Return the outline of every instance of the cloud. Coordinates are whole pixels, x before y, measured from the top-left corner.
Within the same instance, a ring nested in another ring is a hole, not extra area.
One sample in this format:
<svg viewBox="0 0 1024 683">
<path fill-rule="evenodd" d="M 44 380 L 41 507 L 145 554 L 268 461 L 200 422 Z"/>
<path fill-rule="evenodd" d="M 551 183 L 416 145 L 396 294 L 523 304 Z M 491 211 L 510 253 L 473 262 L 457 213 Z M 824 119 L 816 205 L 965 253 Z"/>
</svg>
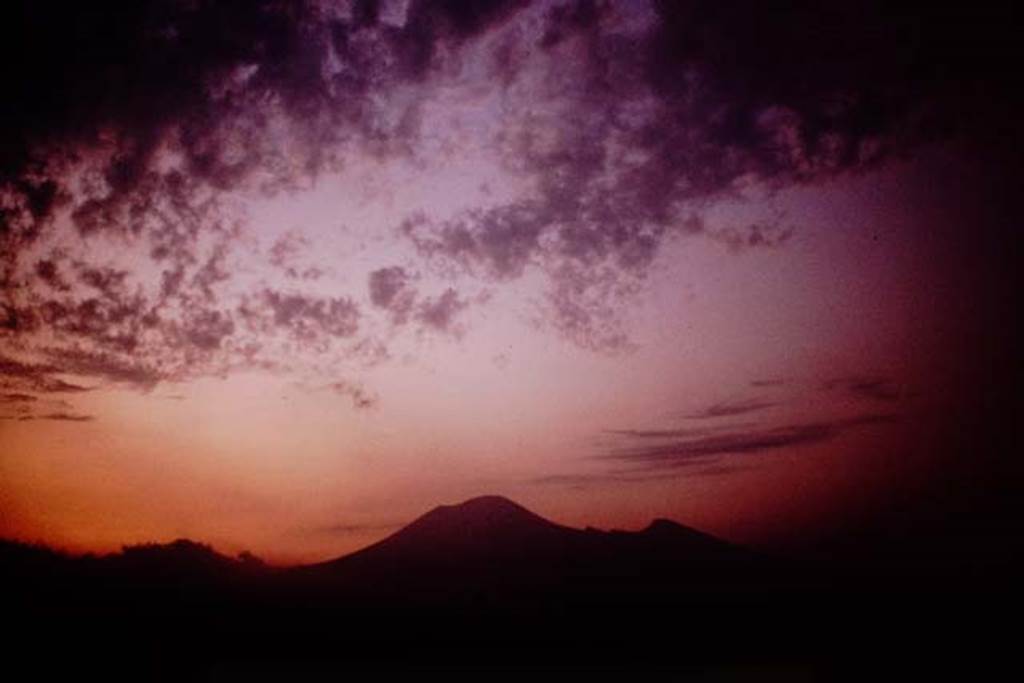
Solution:
<svg viewBox="0 0 1024 683">
<path fill-rule="evenodd" d="M 823 385 L 824 390 L 840 390 L 858 398 L 876 401 L 888 402 L 898 400 L 906 394 L 901 386 L 885 378 L 853 376 L 837 378 L 826 381 Z"/>
<path fill-rule="evenodd" d="M 360 535 L 370 533 L 386 531 L 398 528 L 403 525 L 400 523 L 367 523 L 363 524 L 355 523 L 331 524 L 323 527 L 318 530 L 319 533 L 344 536 L 351 535 Z"/>
<path fill-rule="evenodd" d="M 103 378 L 112 382 L 132 385 L 149 390 L 163 378 L 159 370 L 142 363 L 127 362 L 116 356 L 107 353 L 90 351 L 78 348 L 51 348 L 45 350 L 46 354 L 62 372 L 70 374 Z"/>
<path fill-rule="evenodd" d="M 52 364 L 17 360 L 0 354 L 0 387 L 23 389 L 41 393 L 76 393 L 89 391 L 90 388 L 68 382 L 52 375 L 61 372 L 60 368 Z"/>
<path fill-rule="evenodd" d="M 36 391 L 54 393 L 76 393 L 90 391 L 94 388 L 67 382 L 59 378 L 45 377 L 41 377 L 32 385 Z"/>
<path fill-rule="evenodd" d="M 874 381 L 860 382 L 851 384 L 848 388 L 851 392 L 859 396 L 875 400 L 886 401 L 898 400 L 902 394 L 900 388 L 887 381 L 883 381 L 873 380 Z"/>
<path fill-rule="evenodd" d="M 346 396 L 350 398 L 354 409 L 365 410 L 373 408 L 378 404 L 379 398 L 375 395 L 367 391 L 362 385 L 347 381 L 337 381 L 327 385 L 327 388 L 336 394 Z"/>
<path fill-rule="evenodd" d="M 748 399 L 740 401 L 720 403 L 710 406 L 688 416 L 691 419 L 711 419 L 715 418 L 736 416 L 764 410 L 778 405 L 777 402 L 766 401 L 757 399 Z"/>
<path fill-rule="evenodd" d="M 37 396 L 21 393 L 5 393 L 0 395 L 0 403 L 30 403 L 38 400 Z"/>
<path fill-rule="evenodd" d="M 663 443 L 648 443 L 645 436 L 640 442 L 617 446 L 600 455 L 594 457 L 601 460 L 622 461 L 640 464 L 643 468 L 666 469 L 705 464 L 718 456 L 741 456 L 757 454 L 799 446 L 829 441 L 852 429 L 866 426 L 892 423 L 898 421 L 898 416 L 890 414 L 865 414 L 858 416 L 827 421 L 800 423 L 773 427 L 740 429 L 709 435 L 698 435 L 676 438 L 668 437 Z"/>
<path fill-rule="evenodd" d="M 35 416 L 35 418 L 33 419 L 59 421 L 82 422 L 95 421 L 95 416 L 62 412 L 55 412 Z"/>
<path fill-rule="evenodd" d="M 659 429 L 653 430 L 631 429 L 615 429 L 605 430 L 604 433 L 618 437 L 622 437 L 630 439 L 659 439 L 672 438 L 706 436 L 720 432 L 723 428 L 679 428 L 677 429 Z"/>
<path fill-rule="evenodd" d="M 187 340 L 190 345 L 201 351 L 212 351 L 220 348 L 223 341 L 234 333 L 235 325 L 230 312 L 216 310 L 199 310 L 186 319 L 184 332 Z"/>
<path fill-rule="evenodd" d="M 389 311 L 393 322 L 397 324 L 404 324 L 408 320 L 416 302 L 416 292 L 410 287 L 409 282 L 411 278 L 404 268 L 397 266 L 393 266 L 372 271 L 368 277 L 368 285 L 371 303 L 376 307 Z"/>
<path fill-rule="evenodd" d="M 233 3 L 142 1 L 119 11 L 60 1 L 5 3 L 0 10 L 0 63 L 4 72 L 0 138 L 0 341 L 60 368 L 3 376 L 59 391 L 58 371 L 145 388 L 163 381 L 222 374 L 241 368 L 346 360 L 349 341 L 363 328 L 352 296 L 313 287 L 328 269 L 296 261 L 302 238 L 285 236 L 260 255 L 295 288 L 250 281 L 237 262 L 247 248 L 242 213 L 232 208 L 239 197 L 273 198 L 303 190 L 360 156 L 425 168 L 441 159 L 449 125 L 432 123 L 429 112 L 471 94 L 479 117 L 465 130 L 519 191 L 436 215 L 413 212 L 401 229 L 417 260 L 409 272 L 453 270 L 500 285 L 535 274 L 546 287 L 540 303 L 545 326 L 583 348 L 612 353 L 632 348 L 626 311 L 666 241 L 700 235 L 740 249 L 782 246 L 793 230 L 780 216 L 746 225 L 712 225 L 704 210 L 753 186 L 772 191 L 868 170 L 941 138 L 985 145 L 1016 125 L 1012 17 L 993 7 L 901 9 L 899 3 L 795 4 L 782 9 L 751 2 L 421 1 L 404 3 L 298 1 Z M 424 329 L 454 332 L 465 303 L 453 290 L 422 300 L 409 286 L 404 268 L 377 270 L 369 280 L 371 304 L 397 324 L 415 321 Z M 882 399 L 885 387 L 863 386 L 862 395 Z"/>
<path fill-rule="evenodd" d="M 441 295 L 435 298 L 424 299 L 420 304 L 416 313 L 416 319 L 427 329 L 448 333 L 458 333 L 460 329 L 457 324 L 456 319 L 459 314 L 469 306 L 468 301 L 462 299 L 454 289 L 449 288 Z"/>
<path fill-rule="evenodd" d="M 90 422 L 96 420 L 95 416 L 65 412 L 52 412 L 41 414 L 28 414 L 17 416 L 0 416 L 0 420 L 16 420 L 21 422 L 42 420 L 53 421 L 76 422 Z"/>
<path fill-rule="evenodd" d="M 283 272 L 286 277 L 293 280 L 316 281 L 325 275 L 325 270 L 317 266 L 299 266 L 299 260 L 303 251 L 308 251 L 311 245 L 308 239 L 300 233 L 291 231 L 274 242 L 269 251 L 269 264 Z"/>
<path fill-rule="evenodd" d="M 527 483 L 538 485 L 567 487 L 580 490 L 597 486 L 603 486 L 627 484 L 640 484 L 655 481 L 662 481 L 668 478 L 689 476 L 689 474 L 679 471 L 669 474 L 645 472 L 637 470 L 623 470 L 610 472 L 582 474 L 555 474 L 545 475 L 528 479 Z"/>
<path fill-rule="evenodd" d="M 810 67 L 818 92 L 796 94 L 783 79 L 772 80 L 778 91 L 762 91 L 757 75 L 767 58 L 734 44 L 730 32 L 752 40 L 772 25 L 784 32 L 794 20 L 805 30 L 835 19 L 826 12 L 764 13 L 751 9 L 765 24 L 752 29 L 742 13 L 684 10 L 658 2 L 648 9 L 612 3 L 585 11 L 554 7 L 543 17 L 547 30 L 533 34 L 520 30 L 519 59 L 502 61 L 503 113 L 510 121 L 496 146 L 506 163 L 533 182 L 533 194 L 485 209 L 469 209 L 445 221 L 415 214 L 401 227 L 422 256 L 498 282 L 516 279 L 532 268 L 549 281 L 546 316 L 551 326 L 581 347 L 613 351 L 629 346 L 622 314 L 625 301 L 636 292 L 662 243 L 676 235 L 704 234 L 737 249 L 779 246 L 793 233 L 780 219 L 743 226 L 709 227 L 696 211 L 701 205 L 735 195 L 737 183 L 755 181 L 773 187 L 810 182 L 869 167 L 895 149 L 914 142 L 895 124 L 907 111 L 890 112 L 892 131 L 861 130 L 859 115 L 876 107 L 854 97 L 841 112 L 821 68 L 787 60 L 791 80 Z M 866 72 L 856 90 L 874 90 L 876 80 Z M 728 44 L 740 62 L 724 59 L 718 50 Z M 537 85 L 536 72 L 550 74 L 551 88 Z M 722 34 L 719 46 L 707 44 L 707 35 Z"/>
<path fill-rule="evenodd" d="M 644 483 L 680 478 L 725 476 L 749 469 L 758 461 L 752 458 L 792 448 L 831 441 L 855 429 L 896 423 L 901 419 L 898 415 L 886 413 L 867 413 L 837 419 L 768 426 L 751 424 L 661 429 L 606 429 L 603 434 L 612 438 L 611 444 L 604 438 L 597 453 L 586 457 L 588 470 L 544 475 L 528 479 L 525 483 L 548 486 L 562 486 L 574 489 Z M 603 466 L 595 472 L 594 465 Z"/>
<path fill-rule="evenodd" d="M 599 473 L 579 474 L 557 474 L 545 475 L 528 479 L 526 483 L 535 485 L 563 487 L 580 490 L 598 487 L 638 484 L 684 478 L 725 476 L 749 469 L 749 466 L 738 465 L 708 464 L 718 462 L 711 459 L 693 461 L 692 467 L 677 467 L 670 471 L 649 468 L 637 469 L 630 469 Z"/>
<path fill-rule="evenodd" d="M 350 337 L 358 331 L 359 310 L 354 302 L 347 298 L 327 298 L 313 297 L 296 293 L 284 293 L 267 289 L 263 294 L 266 303 L 273 315 L 273 324 L 286 330 L 297 340 L 308 342 L 315 342 L 325 335 L 333 337 Z"/>
</svg>

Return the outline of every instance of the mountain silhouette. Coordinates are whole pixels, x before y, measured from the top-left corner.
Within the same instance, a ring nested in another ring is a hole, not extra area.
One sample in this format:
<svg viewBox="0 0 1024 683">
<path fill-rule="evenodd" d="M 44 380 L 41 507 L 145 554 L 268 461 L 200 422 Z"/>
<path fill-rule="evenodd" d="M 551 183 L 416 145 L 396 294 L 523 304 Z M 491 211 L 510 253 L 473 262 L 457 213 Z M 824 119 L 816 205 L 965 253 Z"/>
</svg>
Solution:
<svg viewBox="0 0 1024 683">
<path fill-rule="evenodd" d="M 783 655 L 804 663 L 838 662 L 846 671 L 853 647 L 859 662 L 886 661 L 915 652 L 929 652 L 944 642 L 964 649 L 965 642 L 949 643 L 949 619 L 978 620 L 977 607 L 1003 599 L 999 581 L 969 584 L 987 592 L 958 594 L 954 586 L 894 583 L 887 577 L 864 579 L 855 566 L 836 571 L 766 556 L 663 518 L 638 531 L 579 529 L 554 523 L 503 497 L 485 496 L 433 509 L 385 539 L 349 555 L 316 564 L 272 569 L 246 555 L 233 559 L 192 540 L 130 546 L 114 555 L 73 557 L 36 546 L 0 541 L 0 583 L 6 591 L 5 610 L 18 627 L 9 651 L 35 654 L 37 667 L 68 665 L 70 671 L 43 670 L 42 679 L 81 672 L 91 660 L 109 681 L 111 645 L 142 669 L 121 666 L 123 678 L 181 680 L 202 676 L 222 681 L 210 671 L 239 662 L 277 663 L 330 661 L 329 670 L 407 672 L 410 667 L 575 667 L 578 672 L 618 666 L 626 669 L 770 662 Z M 63 657 L 48 656 L 57 647 Z"/>
<path fill-rule="evenodd" d="M 505 559 L 510 555 L 521 557 L 523 553 L 584 551 L 602 545 L 628 547 L 631 542 L 636 550 L 656 544 L 675 544 L 677 552 L 739 554 L 739 548 L 721 540 L 661 518 L 641 532 L 581 530 L 554 523 L 503 497 L 490 495 L 473 498 L 460 504 L 437 507 L 383 540 L 353 554 L 323 563 L 319 567 L 342 568 L 355 560 L 379 562 L 400 561 L 423 563 L 459 563 L 471 560 Z"/>
<path fill-rule="evenodd" d="M 571 528 L 552 522 L 501 496 L 483 496 L 458 504 L 437 507 L 376 544 L 334 560 L 290 570 L 287 578 L 314 600 L 327 593 L 351 605 L 410 605 L 466 611 L 487 610 L 519 615 L 579 608 L 590 604 L 670 604 L 679 600 L 743 590 L 749 576 L 756 576 L 760 588 L 772 571 L 770 559 L 668 520 L 658 520 L 639 532 Z"/>
<path fill-rule="evenodd" d="M 479 556 L 490 554 L 501 555 L 525 544 L 547 543 L 565 534 L 572 534 L 574 530 L 548 521 L 506 498 L 498 496 L 481 496 L 456 505 L 440 506 L 423 515 L 384 540 L 356 554 L 360 556 L 402 555 L 406 556 L 436 554 L 440 556 L 452 553 Z"/>
</svg>

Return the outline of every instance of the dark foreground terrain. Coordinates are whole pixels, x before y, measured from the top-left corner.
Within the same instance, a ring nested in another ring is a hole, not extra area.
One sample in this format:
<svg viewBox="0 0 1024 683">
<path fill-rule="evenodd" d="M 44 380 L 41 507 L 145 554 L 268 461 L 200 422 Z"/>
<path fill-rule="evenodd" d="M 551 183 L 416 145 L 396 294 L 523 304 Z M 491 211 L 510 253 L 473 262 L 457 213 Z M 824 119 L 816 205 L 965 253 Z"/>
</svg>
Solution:
<svg viewBox="0 0 1024 683">
<path fill-rule="evenodd" d="M 0 573 L 6 625 L 4 667 L 25 680 L 312 680 L 438 676 L 445 678 L 630 678 L 640 680 L 834 680 L 959 673 L 972 676 L 1015 671 L 1013 651 L 1018 645 L 1020 602 L 1012 596 L 1016 577 L 1005 564 L 958 573 L 830 561 L 795 561 L 763 556 L 663 519 L 638 532 L 579 530 L 556 525 L 503 498 L 485 497 L 433 510 L 380 543 L 332 562 L 293 568 L 271 568 L 250 557 L 233 559 L 191 541 L 129 547 L 118 555 L 73 558 L 40 547 L 0 542 Z"/>
</svg>

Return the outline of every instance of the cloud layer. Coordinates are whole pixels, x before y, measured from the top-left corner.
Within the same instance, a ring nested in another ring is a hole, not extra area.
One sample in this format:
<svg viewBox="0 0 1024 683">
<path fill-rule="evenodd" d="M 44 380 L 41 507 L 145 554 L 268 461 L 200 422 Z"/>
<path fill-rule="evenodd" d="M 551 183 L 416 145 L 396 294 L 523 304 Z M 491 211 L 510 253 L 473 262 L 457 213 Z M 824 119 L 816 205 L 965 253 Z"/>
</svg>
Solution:
<svg viewBox="0 0 1024 683">
<path fill-rule="evenodd" d="M 387 337 L 404 329 L 457 336 L 474 299 L 456 285 L 467 276 L 493 287 L 532 276 L 542 281 L 544 320 L 552 329 L 584 348 L 610 351 L 629 347 L 622 311 L 667 239 L 702 234 L 738 249 L 782 245 L 792 232 L 782 219 L 740 226 L 708 226 L 703 211 L 756 187 L 769 191 L 872 168 L 923 143 L 953 137 L 981 143 L 1007 122 L 1009 25 L 995 10 L 949 10 L 877 3 L 822 7 L 800 2 L 781 10 L 747 2 L 352 2 L 234 3 L 153 0 L 128 6 L 8 2 L 0 19 L 4 92 L 0 144 L 0 328 L 2 389 L 11 393 L 71 393 L 109 382 L 148 390 L 163 381 L 230 373 L 240 368 L 283 369 L 301 365 L 343 372 L 357 359 L 386 357 Z M 327 277 L 331 263 L 301 263 L 317 246 L 300 235 L 280 239 L 265 250 L 246 228 L 245 203 L 290 196 L 362 159 L 431 169 L 464 139 L 500 168 L 513 192 L 498 192 L 486 203 L 434 211 L 415 206 L 386 236 L 413 256 L 376 264 L 364 286 L 341 285 Z M 848 389 L 881 401 L 892 393 L 884 385 L 863 383 Z M 761 436 L 761 443 L 823 433 L 812 430 Z"/>
</svg>

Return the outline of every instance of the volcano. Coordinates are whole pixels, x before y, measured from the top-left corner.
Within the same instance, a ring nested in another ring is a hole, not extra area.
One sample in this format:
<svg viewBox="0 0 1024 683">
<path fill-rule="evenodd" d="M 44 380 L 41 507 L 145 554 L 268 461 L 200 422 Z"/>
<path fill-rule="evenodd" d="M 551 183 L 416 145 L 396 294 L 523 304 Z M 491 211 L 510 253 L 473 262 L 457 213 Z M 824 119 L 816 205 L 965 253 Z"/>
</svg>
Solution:
<svg viewBox="0 0 1024 683">
<path fill-rule="evenodd" d="M 875 622 L 873 643 L 880 662 L 896 653 L 887 643 L 906 648 L 907 622 L 921 643 L 941 642 L 944 613 L 970 614 L 974 600 L 957 602 L 949 592 L 908 591 L 904 586 L 868 583 L 848 571 L 818 579 L 817 574 L 661 518 L 640 531 L 577 529 L 552 522 L 503 497 L 485 496 L 431 510 L 392 535 L 358 552 L 317 564 L 275 569 L 251 560 L 222 556 L 208 546 L 184 540 L 128 548 L 116 555 L 74 558 L 41 548 L 0 542 L 0 576 L 15 598 L 11 606 L 27 639 L 22 646 L 54 642 L 83 658 L 116 641 L 173 680 L 189 679 L 195 668 L 240 661 L 291 662 L 319 661 L 378 674 L 385 662 L 395 674 L 420 666 L 576 667 L 583 670 L 771 661 L 796 643 L 820 661 L 848 663 L 848 646 L 866 638 L 857 625 L 888 609 L 912 621 Z M 787 616 L 789 629 L 779 629 L 780 614 Z"/>
<path fill-rule="evenodd" d="M 480 604 L 518 612 L 530 605 L 601 603 L 630 603 L 639 600 L 662 600 L 674 594 L 717 593 L 755 573 L 763 582 L 767 560 L 750 551 L 668 520 L 656 520 L 643 531 L 576 529 L 548 520 L 501 496 L 482 496 L 457 504 L 437 507 L 382 541 L 351 554 L 332 560 L 291 570 L 295 580 L 353 602 L 446 606 Z"/>
</svg>

